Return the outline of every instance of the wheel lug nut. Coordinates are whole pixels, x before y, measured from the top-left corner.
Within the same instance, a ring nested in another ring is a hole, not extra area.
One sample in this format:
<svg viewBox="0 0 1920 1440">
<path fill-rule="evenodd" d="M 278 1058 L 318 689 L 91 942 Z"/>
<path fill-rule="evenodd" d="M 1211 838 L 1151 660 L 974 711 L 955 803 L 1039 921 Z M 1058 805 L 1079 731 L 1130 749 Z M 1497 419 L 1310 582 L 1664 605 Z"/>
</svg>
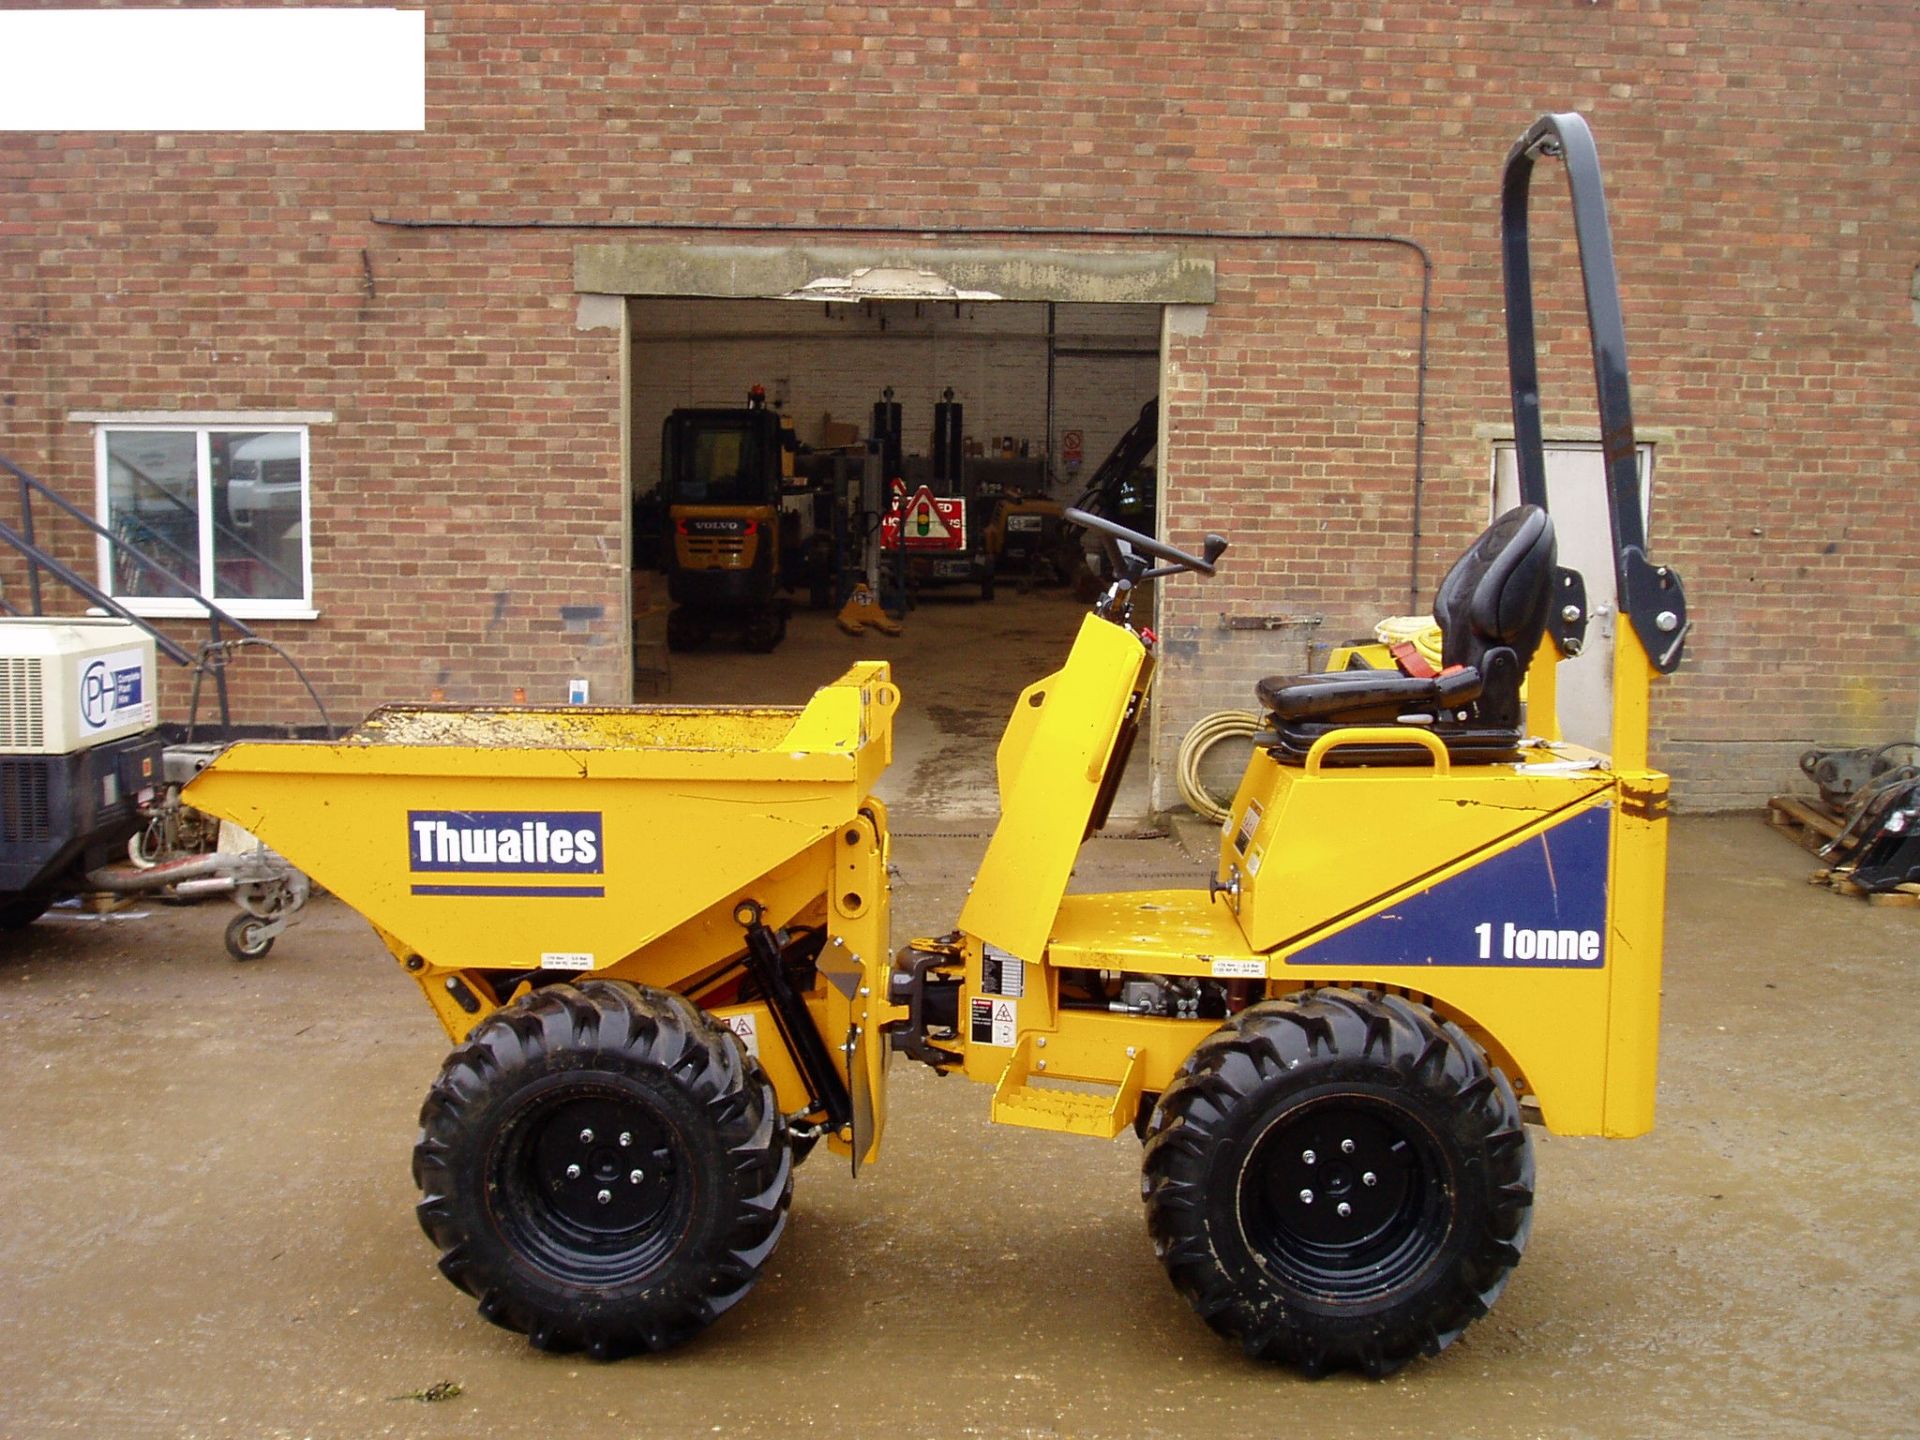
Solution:
<svg viewBox="0 0 1920 1440">
<path fill-rule="evenodd" d="M 580 1166 L 576 1164 L 571 1164 L 566 1169 L 566 1178 L 570 1180 L 576 1180 L 580 1177 L 582 1172 Z"/>
<path fill-rule="evenodd" d="M 1302 1159 L 1305 1164 L 1312 1165 L 1316 1162 L 1316 1155 L 1313 1150 L 1309 1149 L 1302 1152 Z"/>
<path fill-rule="evenodd" d="M 1349 1204 L 1343 1202 L 1337 1205 L 1336 1210 L 1336 1214 L 1342 1219 L 1350 1217 L 1352 1212 Z"/>
<path fill-rule="evenodd" d="M 580 1141 L 584 1144 L 592 1144 L 594 1137 L 594 1132 L 590 1129 L 583 1129 L 580 1135 Z"/>
<path fill-rule="evenodd" d="M 1350 1138 L 1341 1140 L 1341 1151 L 1345 1154 L 1351 1154 L 1355 1151 L 1355 1143 Z"/>
<path fill-rule="evenodd" d="M 1372 1187 L 1377 1184 L 1377 1176 L 1372 1172 L 1365 1172 L 1362 1177 L 1362 1181 L 1365 1186 Z"/>
<path fill-rule="evenodd" d="M 640 1169 L 634 1169 L 630 1175 L 630 1182 L 636 1185 L 640 1184 L 644 1179 L 644 1172 Z"/>
<path fill-rule="evenodd" d="M 1314 1199 L 1314 1192 L 1310 1189 L 1304 1189 L 1299 1192 L 1299 1196 L 1301 1203 L 1310 1205 Z"/>
<path fill-rule="evenodd" d="M 623 1147 L 629 1147 L 633 1141 L 630 1132 L 622 1132 L 619 1137 L 619 1144 Z"/>
<path fill-rule="evenodd" d="M 599 1191 L 596 1198 L 599 1204 L 609 1204 L 613 1196 L 610 1191 L 604 1189 Z"/>
</svg>

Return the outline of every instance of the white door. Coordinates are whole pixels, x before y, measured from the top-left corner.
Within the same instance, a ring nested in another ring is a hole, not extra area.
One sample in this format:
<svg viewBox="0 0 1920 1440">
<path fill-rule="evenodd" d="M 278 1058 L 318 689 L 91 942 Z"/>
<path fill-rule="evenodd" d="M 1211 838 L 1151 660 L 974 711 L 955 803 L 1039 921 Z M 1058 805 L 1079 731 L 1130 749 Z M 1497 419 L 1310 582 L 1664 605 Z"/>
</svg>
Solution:
<svg viewBox="0 0 1920 1440">
<path fill-rule="evenodd" d="M 1599 443 L 1547 442 L 1544 451 L 1549 509 L 1555 523 L 1559 565 L 1578 570 L 1584 578 L 1590 618 L 1581 655 L 1562 662 L 1557 671 L 1558 709 L 1562 734 L 1569 740 L 1605 753 L 1610 749 L 1613 639 L 1616 619 L 1616 592 L 1603 453 Z M 1493 459 L 1493 515 L 1498 515 L 1519 503 L 1516 459 L 1513 443 L 1496 442 Z M 1642 519 L 1646 519 L 1653 468 L 1651 444 L 1638 446 Z"/>
</svg>

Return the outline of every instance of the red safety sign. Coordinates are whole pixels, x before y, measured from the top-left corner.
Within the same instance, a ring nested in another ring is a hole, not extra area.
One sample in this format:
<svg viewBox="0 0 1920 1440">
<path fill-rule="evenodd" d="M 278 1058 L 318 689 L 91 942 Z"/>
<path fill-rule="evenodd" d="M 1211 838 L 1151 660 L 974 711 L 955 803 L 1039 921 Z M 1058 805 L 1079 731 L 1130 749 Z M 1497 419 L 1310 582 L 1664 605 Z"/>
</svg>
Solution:
<svg viewBox="0 0 1920 1440">
<path fill-rule="evenodd" d="M 1084 439 L 1082 430 L 1074 429 L 1065 431 L 1062 438 L 1062 447 L 1063 461 L 1069 465 L 1082 463 L 1084 456 Z"/>
<path fill-rule="evenodd" d="M 883 549 L 900 548 L 903 517 L 906 549 L 933 551 L 966 550 L 966 519 L 964 498 L 937 497 L 924 484 L 884 519 L 881 535 Z M 905 496 L 904 486 L 896 482 L 896 498 Z"/>
</svg>

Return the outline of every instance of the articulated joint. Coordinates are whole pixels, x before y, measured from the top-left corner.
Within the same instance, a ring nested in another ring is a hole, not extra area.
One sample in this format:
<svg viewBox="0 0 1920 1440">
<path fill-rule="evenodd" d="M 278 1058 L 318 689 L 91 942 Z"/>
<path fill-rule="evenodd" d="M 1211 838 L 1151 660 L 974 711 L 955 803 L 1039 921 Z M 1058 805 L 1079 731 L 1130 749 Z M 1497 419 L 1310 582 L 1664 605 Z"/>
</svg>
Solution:
<svg viewBox="0 0 1920 1440">
<path fill-rule="evenodd" d="M 963 1054 L 932 1043 L 935 1038 L 952 1042 L 958 1035 L 958 998 L 963 981 L 962 973 L 944 973 L 962 968 L 965 960 L 954 936 L 951 941 L 917 942 L 896 953 L 889 979 L 889 1002 L 908 1009 L 908 1019 L 887 1026 L 891 1048 L 942 1073 L 962 1063 Z"/>
</svg>

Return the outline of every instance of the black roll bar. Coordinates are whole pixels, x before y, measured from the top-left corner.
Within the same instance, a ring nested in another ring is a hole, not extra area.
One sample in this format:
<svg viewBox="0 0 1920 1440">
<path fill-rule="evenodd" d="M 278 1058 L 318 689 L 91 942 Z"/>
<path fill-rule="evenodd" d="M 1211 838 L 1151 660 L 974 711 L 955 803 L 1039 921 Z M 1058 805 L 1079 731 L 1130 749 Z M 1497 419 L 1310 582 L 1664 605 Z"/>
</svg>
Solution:
<svg viewBox="0 0 1920 1440">
<path fill-rule="evenodd" d="M 1619 605 L 1656 671 L 1669 674 L 1678 666 L 1689 624 L 1679 575 L 1648 560 L 1637 451 L 1632 417 L 1625 336 L 1599 160 L 1585 118 L 1571 112 L 1544 115 L 1533 123 L 1508 154 L 1502 184 L 1502 243 L 1510 380 L 1521 501 L 1547 508 L 1547 498 L 1528 230 L 1529 189 L 1536 157 L 1560 158 L 1564 163 L 1573 213 L 1592 349 L 1603 457 L 1606 475 Z"/>
</svg>

